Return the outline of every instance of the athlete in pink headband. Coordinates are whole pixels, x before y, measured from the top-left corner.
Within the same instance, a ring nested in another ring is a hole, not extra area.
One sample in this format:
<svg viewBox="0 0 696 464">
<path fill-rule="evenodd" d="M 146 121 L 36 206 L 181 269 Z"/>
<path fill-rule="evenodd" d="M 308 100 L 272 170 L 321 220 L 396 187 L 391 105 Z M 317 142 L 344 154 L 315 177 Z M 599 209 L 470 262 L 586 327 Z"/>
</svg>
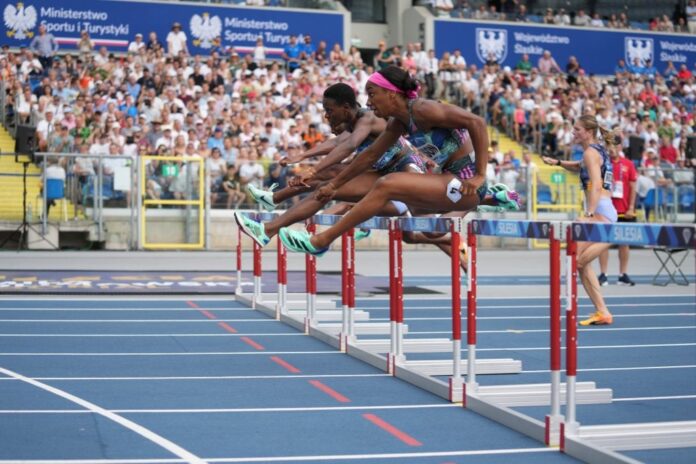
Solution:
<svg viewBox="0 0 696 464">
<path fill-rule="evenodd" d="M 406 92 L 400 89 L 393 84 L 380 73 L 375 71 L 368 79 L 368 81 L 378 86 L 387 90 L 396 92 L 405 95 L 410 100 L 418 98 L 418 94 L 419 86 L 417 89 Z"/>
</svg>

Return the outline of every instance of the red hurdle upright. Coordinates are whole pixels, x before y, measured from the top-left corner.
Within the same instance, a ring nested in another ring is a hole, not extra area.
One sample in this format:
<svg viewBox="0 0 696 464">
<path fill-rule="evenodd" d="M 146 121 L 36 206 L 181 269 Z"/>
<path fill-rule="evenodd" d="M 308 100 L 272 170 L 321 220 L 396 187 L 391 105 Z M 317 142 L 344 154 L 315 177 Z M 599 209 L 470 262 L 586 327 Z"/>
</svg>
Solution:
<svg viewBox="0 0 696 464">
<path fill-rule="evenodd" d="M 576 392 L 577 366 L 577 252 L 577 244 L 572 235 L 571 225 L 566 230 L 567 239 L 566 252 L 567 256 L 566 279 L 566 361 L 566 411 L 564 422 L 561 427 L 561 447 L 563 450 L 563 438 L 566 432 L 575 434 L 579 427 L 576 417 Z"/>
<path fill-rule="evenodd" d="M 305 332 L 309 333 L 310 326 L 315 325 L 316 313 L 316 295 L 317 283 L 316 256 L 307 253 L 305 257 L 306 271 L 306 281 L 307 303 L 307 313 L 305 319 Z M 307 224 L 306 229 L 312 236 L 316 230 L 316 225 L 310 220 Z"/>
<path fill-rule="evenodd" d="M 467 391 L 474 394 L 477 390 L 478 386 L 476 382 L 476 329 L 477 323 L 476 319 L 477 307 L 477 247 L 477 241 L 471 221 L 467 226 L 468 257 L 467 276 L 468 285 L 467 291 L 467 378 L 464 392 L 463 393 L 463 405 L 466 406 L 466 397 Z"/>
<path fill-rule="evenodd" d="M 461 282 L 460 251 L 459 253 L 460 243 L 461 219 L 459 219 L 450 223 L 451 245 L 452 305 L 452 332 L 453 354 L 453 374 L 449 381 L 449 397 L 450 401 L 454 401 L 454 391 L 462 388 L 461 357 Z"/>
<path fill-rule="evenodd" d="M 343 352 L 347 349 L 349 339 L 353 339 L 354 335 L 354 321 L 355 295 L 355 256 L 354 229 L 351 229 L 342 235 L 342 327 L 340 335 L 339 346 Z"/>
<path fill-rule="evenodd" d="M 236 252 L 236 272 L 237 284 L 235 290 L 235 295 L 240 295 L 243 293 L 242 284 L 242 233 L 241 228 L 237 227 L 238 232 Z"/>
<path fill-rule="evenodd" d="M 254 289 L 252 301 L 252 308 L 256 308 L 256 303 L 262 301 L 261 281 L 262 275 L 262 261 L 261 246 L 254 241 L 253 246 L 253 276 Z"/>
<path fill-rule="evenodd" d="M 562 419 L 560 408 L 561 358 L 561 313 L 560 309 L 561 277 L 560 255 L 561 243 L 560 239 L 561 231 L 560 223 L 552 223 L 549 231 L 550 249 L 550 339 L 551 402 L 550 414 L 545 417 L 545 444 L 550 445 L 558 445 L 556 433 Z"/>
<path fill-rule="evenodd" d="M 287 313 L 287 251 L 281 240 L 279 234 L 277 237 L 277 275 L 278 289 L 276 311 L 276 319 L 280 319 L 280 315 Z"/>
</svg>

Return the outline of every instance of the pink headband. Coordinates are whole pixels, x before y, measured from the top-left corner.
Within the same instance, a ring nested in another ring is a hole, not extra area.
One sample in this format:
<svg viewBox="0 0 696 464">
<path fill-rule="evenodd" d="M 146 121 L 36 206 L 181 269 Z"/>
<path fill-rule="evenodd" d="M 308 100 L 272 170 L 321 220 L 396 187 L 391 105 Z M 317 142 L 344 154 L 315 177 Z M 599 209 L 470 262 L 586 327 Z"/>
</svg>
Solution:
<svg viewBox="0 0 696 464">
<path fill-rule="evenodd" d="M 368 81 L 382 88 L 402 94 L 404 94 L 409 100 L 418 98 L 418 94 L 419 86 L 417 89 L 406 92 L 400 89 L 393 84 L 380 73 L 375 71 L 368 79 Z"/>
</svg>

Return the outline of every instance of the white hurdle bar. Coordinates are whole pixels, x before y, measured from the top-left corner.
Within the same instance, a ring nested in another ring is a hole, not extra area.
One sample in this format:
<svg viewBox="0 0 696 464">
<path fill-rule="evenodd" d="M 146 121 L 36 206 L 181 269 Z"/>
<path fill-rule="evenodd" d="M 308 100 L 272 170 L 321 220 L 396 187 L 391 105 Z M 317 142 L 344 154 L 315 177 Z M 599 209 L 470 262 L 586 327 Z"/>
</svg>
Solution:
<svg viewBox="0 0 696 464">
<path fill-rule="evenodd" d="M 581 404 L 579 384 L 575 381 L 577 374 L 577 347 L 578 343 L 577 320 L 577 242 L 611 243 L 620 245 L 661 246 L 676 248 L 696 248 L 696 226 L 683 224 L 605 223 L 583 222 L 579 223 L 564 223 L 567 243 L 566 294 L 566 374 L 567 380 L 565 416 L 560 429 L 560 447 L 563 452 L 588 462 L 637 462 L 614 451 L 621 450 L 638 450 L 683 447 L 696 447 L 696 421 L 636 423 L 583 426 L 577 421 L 576 410 L 577 404 Z"/>
</svg>

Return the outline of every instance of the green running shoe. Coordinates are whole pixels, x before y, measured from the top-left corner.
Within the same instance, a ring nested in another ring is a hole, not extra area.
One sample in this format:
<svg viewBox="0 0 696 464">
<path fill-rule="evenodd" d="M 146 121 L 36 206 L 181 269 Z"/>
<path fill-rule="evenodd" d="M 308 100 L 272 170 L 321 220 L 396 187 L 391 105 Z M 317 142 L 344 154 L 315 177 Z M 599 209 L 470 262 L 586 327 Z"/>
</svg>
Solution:
<svg viewBox="0 0 696 464">
<path fill-rule="evenodd" d="M 484 205 L 480 205 L 477 207 L 477 211 L 480 212 L 487 213 L 485 212 L 492 213 L 497 213 L 504 212 L 505 208 L 501 206 Z"/>
<path fill-rule="evenodd" d="M 317 250 L 310 242 L 311 235 L 305 231 L 298 231 L 287 228 L 280 228 L 279 235 L 281 241 L 287 249 L 296 252 L 308 254 L 311 254 L 318 257 L 322 256 L 329 249 L 327 248 Z"/>
<path fill-rule="evenodd" d="M 264 224 L 253 220 L 236 211 L 234 215 L 235 220 L 243 233 L 244 233 L 251 238 L 262 247 L 266 245 L 270 242 L 270 238 L 265 233 Z"/>
<path fill-rule="evenodd" d="M 255 202 L 262 206 L 265 210 L 270 212 L 276 209 L 276 205 L 273 200 L 273 192 L 278 184 L 273 183 L 268 190 L 264 190 L 256 187 L 250 184 L 247 187 L 247 191 L 251 196 Z"/>
<path fill-rule="evenodd" d="M 354 238 L 355 242 L 357 242 L 366 238 L 370 236 L 371 234 L 371 230 L 369 229 L 358 229 L 354 234 Z"/>
<path fill-rule="evenodd" d="M 504 211 L 516 211 L 520 210 L 519 195 L 505 184 L 499 183 L 489 188 L 487 192 L 494 197 L 500 207 L 502 207 Z"/>
</svg>

